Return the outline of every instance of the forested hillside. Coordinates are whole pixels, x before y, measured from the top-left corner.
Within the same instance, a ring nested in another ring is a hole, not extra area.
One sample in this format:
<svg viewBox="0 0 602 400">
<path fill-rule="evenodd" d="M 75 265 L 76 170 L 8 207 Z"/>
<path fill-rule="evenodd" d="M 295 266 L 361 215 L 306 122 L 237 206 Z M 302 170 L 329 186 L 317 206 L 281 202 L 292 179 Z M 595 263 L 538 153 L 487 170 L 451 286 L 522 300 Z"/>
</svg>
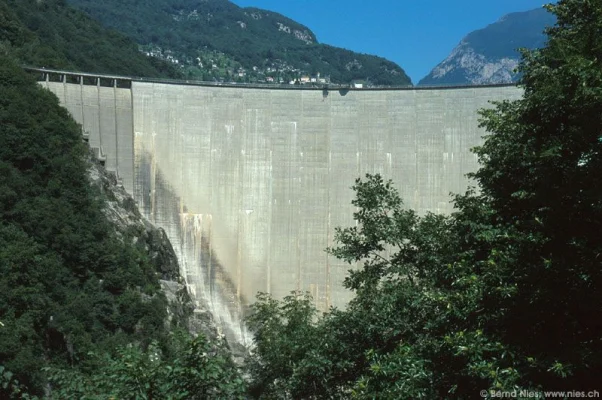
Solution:
<svg viewBox="0 0 602 400">
<path fill-rule="evenodd" d="M 66 0 L 73 6 L 84 11 L 105 25 L 124 33 L 141 45 L 146 52 L 167 60 L 181 67 L 189 78 L 249 82 L 280 80 L 287 83 L 304 75 L 315 76 L 319 73 L 337 83 L 348 83 L 355 79 L 367 80 L 378 85 L 406 85 L 411 83 L 404 71 L 396 64 L 380 57 L 359 54 L 348 50 L 320 44 L 310 29 L 274 12 L 253 8 L 241 8 L 227 0 L 151 0 L 147 1 L 125 0 Z"/>
<path fill-rule="evenodd" d="M 242 390 L 242 382 L 227 353 L 218 346 L 209 344 L 203 335 L 193 340 L 188 334 L 186 321 L 175 315 L 167 316 L 168 304 L 158 280 L 177 277 L 178 271 L 164 271 L 165 266 L 150 259 L 148 244 L 138 245 L 135 226 L 119 228 L 108 220 L 104 211 L 110 193 L 91 185 L 89 149 L 82 139 L 81 129 L 59 105 L 55 96 L 43 89 L 19 67 L 9 54 L 4 53 L 0 60 L 0 227 L 0 398 L 30 398 L 45 395 L 58 399 L 91 396 L 131 398 L 132 393 L 144 393 L 145 398 L 238 398 Z"/>
<path fill-rule="evenodd" d="M 168 243 L 156 242 L 160 232 L 141 220 L 129 200 L 129 210 L 118 210 L 121 206 L 113 204 L 110 210 L 134 216 L 135 224 L 120 227 L 107 217 L 108 200 L 115 202 L 115 188 L 91 184 L 91 170 L 97 177 L 105 173 L 92 159 L 79 127 L 59 104 L 55 96 L 43 89 L 18 65 L 25 63 L 57 68 L 151 76 L 179 76 L 170 65 L 139 53 L 135 44 L 120 34 L 109 32 L 81 13 L 68 8 L 63 1 L 8 1 L 0 0 L 0 210 L 0 398 L 130 398 L 134 392 L 149 398 L 238 398 L 242 392 L 242 381 L 227 352 L 218 342 L 211 343 L 202 335 L 194 339 L 189 336 L 185 296 L 173 303 L 168 302 L 159 279 L 173 279 L 172 286 L 177 286 L 177 261 Z"/>
<path fill-rule="evenodd" d="M 85 360 L 89 351 L 107 350 L 133 340 L 150 341 L 164 336 L 165 298 L 161 295 L 155 273 L 142 253 L 120 242 L 101 212 L 102 203 L 90 186 L 87 175 L 86 148 L 79 128 L 51 94 L 43 90 L 12 62 L 3 57 L 0 63 L 0 171 L 1 220 L 0 231 L 0 314 L 3 325 L 0 330 L 0 360 L 27 386 L 39 390 L 45 382 L 41 368 L 48 365 L 68 366 Z"/>
<path fill-rule="evenodd" d="M 180 78 L 179 71 L 168 63 L 140 53 L 136 44 L 125 36 L 114 31 L 109 31 L 83 13 L 68 6 L 64 0 L 0 0 L 0 50 L 10 51 L 21 63 L 37 67 L 53 68 L 134 76 Z"/>
</svg>

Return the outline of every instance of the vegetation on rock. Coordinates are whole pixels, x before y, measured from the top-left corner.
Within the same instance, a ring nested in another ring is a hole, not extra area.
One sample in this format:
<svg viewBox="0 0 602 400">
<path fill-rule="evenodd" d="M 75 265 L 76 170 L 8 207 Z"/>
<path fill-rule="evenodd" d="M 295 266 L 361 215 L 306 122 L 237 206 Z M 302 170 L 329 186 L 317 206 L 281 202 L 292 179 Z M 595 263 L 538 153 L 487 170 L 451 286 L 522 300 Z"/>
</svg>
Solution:
<svg viewBox="0 0 602 400">
<path fill-rule="evenodd" d="M 141 54 L 134 43 L 120 34 L 109 32 L 81 12 L 71 9 L 62 0 L 32 1 L 0 0 L 0 226 L 0 398 L 7 398 L 159 398 L 239 398 L 244 390 L 244 384 L 226 349 L 201 335 L 193 339 L 186 333 L 188 311 L 185 304 L 171 304 L 161 290 L 160 279 L 175 279 L 178 272 L 163 235 L 145 223 L 135 209 L 121 210 L 126 204 L 125 194 L 116 190 L 97 167 L 91 168 L 88 146 L 83 142 L 81 130 L 50 92 L 44 90 L 18 66 L 23 63 L 56 68 L 145 76 L 180 76 L 169 64 Z M 119 212 L 126 218 L 118 223 L 110 216 Z M 99 175 L 92 185 L 90 170 Z"/>
<path fill-rule="evenodd" d="M 185 328 L 185 324 L 171 318 L 171 325 L 166 323 L 168 304 L 158 282 L 162 275 L 173 276 L 173 270 L 164 271 L 157 262 L 162 256 L 150 254 L 146 245 L 122 227 L 116 228 L 106 217 L 104 195 L 90 183 L 88 150 L 79 127 L 59 104 L 55 96 L 42 88 L 7 53 L 0 62 L 0 230 L 0 398 L 111 398 L 234 398 L 243 392 L 244 386 L 226 351 L 207 342 L 204 337 L 175 339 L 173 334 Z"/>
</svg>

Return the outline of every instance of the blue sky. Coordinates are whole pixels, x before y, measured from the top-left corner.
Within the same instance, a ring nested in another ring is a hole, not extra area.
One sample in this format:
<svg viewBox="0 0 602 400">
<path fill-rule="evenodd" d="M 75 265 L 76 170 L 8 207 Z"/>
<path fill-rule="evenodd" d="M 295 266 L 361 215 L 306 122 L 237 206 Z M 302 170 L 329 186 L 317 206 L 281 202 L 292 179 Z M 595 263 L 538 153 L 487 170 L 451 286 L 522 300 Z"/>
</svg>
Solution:
<svg viewBox="0 0 602 400">
<path fill-rule="evenodd" d="M 415 84 L 436 65 L 445 58 L 466 34 L 496 21 L 504 15 L 513 12 L 530 10 L 541 6 L 546 3 L 541 0 L 230 0 L 241 7 L 256 7 L 278 12 L 309 27 L 316 35 L 320 42 L 349 49 L 354 51 L 382 56 L 399 64 L 412 79 Z"/>
</svg>

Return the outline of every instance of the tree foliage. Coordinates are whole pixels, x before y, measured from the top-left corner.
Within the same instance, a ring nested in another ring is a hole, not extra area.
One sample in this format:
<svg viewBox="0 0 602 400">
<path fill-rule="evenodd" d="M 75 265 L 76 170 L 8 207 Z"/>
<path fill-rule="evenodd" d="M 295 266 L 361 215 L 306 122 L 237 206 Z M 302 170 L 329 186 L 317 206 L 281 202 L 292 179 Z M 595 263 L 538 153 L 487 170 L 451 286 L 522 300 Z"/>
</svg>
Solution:
<svg viewBox="0 0 602 400">
<path fill-rule="evenodd" d="M 167 301 L 159 286 L 160 271 L 142 247 L 134 245 L 129 231 L 119 234 L 103 213 L 104 197 L 88 180 L 89 150 L 82 140 L 81 130 L 54 96 L 40 87 L 17 64 L 24 63 L 48 67 L 149 76 L 178 76 L 168 64 L 141 55 L 134 43 L 119 34 L 106 31 L 84 14 L 70 8 L 62 0 L 36 1 L 0 0 L 0 182 L 0 398 L 35 399 L 44 394 L 53 398 L 196 398 L 240 398 L 244 386 L 237 369 L 230 361 L 228 353 L 201 337 L 172 339 L 166 324 Z"/>
<path fill-rule="evenodd" d="M 72 120 L 53 94 L 43 89 L 10 58 L 0 58 L 0 216 L 0 398 L 34 398 L 45 393 L 54 398 L 132 398 L 239 398 L 244 386 L 238 373 L 225 352 L 202 338 L 172 340 L 166 321 L 167 301 L 159 285 L 160 272 L 143 250 L 137 247 L 126 232 L 121 239 L 103 212 L 104 198 L 89 180 L 89 150 L 82 139 L 81 128 Z"/>
<path fill-rule="evenodd" d="M 601 234 L 602 164 L 602 4 L 596 0 L 565 0 L 548 7 L 558 17 L 558 24 L 548 31 L 548 45 L 540 51 L 525 52 L 521 68 L 524 99 L 502 102 L 482 112 L 482 123 L 489 133 L 483 145 L 475 150 L 482 167 L 473 175 L 480 187 L 455 198 L 456 212 L 451 216 L 419 215 L 405 209 L 392 183 L 372 174 L 354 184 L 357 226 L 337 230 L 332 255 L 362 268 L 351 271 L 344 284 L 357 294 L 345 310 L 333 310 L 318 319 L 307 298 L 288 297 L 283 303 L 262 295 L 249 322 L 256 332 L 257 345 L 252 376 L 259 398 L 336 398 L 384 399 L 439 398 L 460 399 L 479 398 L 482 389 L 493 398 L 492 392 L 518 389 L 580 391 L 599 389 L 599 373 L 602 369 L 602 293 Z"/>
<path fill-rule="evenodd" d="M 153 342 L 145 349 L 131 344 L 118 350 L 115 355 L 105 354 L 103 358 L 95 354 L 90 354 L 98 367 L 86 373 L 76 369 L 64 369 L 48 368 L 49 380 L 57 388 L 52 395 L 58 399 L 67 399 L 98 400 L 111 398 L 145 400 L 157 399 L 176 400 L 244 399 L 244 384 L 225 349 L 212 346 L 202 335 L 191 340 L 185 333 L 172 335 L 169 343 L 172 356 L 168 356 L 157 342 Z"/>
<path fill-rule="evenodd" d="M 137 44 L 123 35 L 105 28 L 83 13 L 68 6 L 64 0 L 0 0 L 0 52 L 8 52 L 22 63 L 32 66 L 134 76 L 176 78 L 180 76 L 177 70 L 167 63 L 140 53 Z"/>
<path fill-rule="evenodd" d="M 82 140 L 81 131 L 53 95 L 41 88 L 8 58 L 0 60 L 0 164 L 0 318 L 0 359 L 19 381 L 35 391 L 40 390 L 44 380 L 40 368 L 49 363 L 70 365 L 79 364 L 90 350 L 111 348 L 116 343 L 132 340 L 148 341 L 163 336 L 166 300 L 160 292 L 156 274 L 145 254 L 119 240 L 102 212 L 101 199 L 88 182 L 87 150 Z"/>
<path fill-rule="evenodd" d="M 479 183 L 485 199 L 496 213 L 496 223 L 512 226 L 516 233 L 512 255 L 519 261 L 506 266 L 519 290 L 513 301 L 508 303 L 508 313 L 502 321 L 506 327 L 505 340 L 517 346 L 521 352 L 532 352 L 542 367 L 549 369 L 548 374 L 535 368 L 534 377 L 552 380 L 556 367 L 561 365 L 566 377 L 557 384 L 577 387 L 592 386 L 596 379 L 594 371 L 601 369 L 602 295 L 601 253 L 602 246 L 602 106 L 602 5 L 598 1 L 563 1 L 549 8 L 557 15 L 558 23 L 548 31 L 549 42 L 547 47 L 538 52 L 526 53 L 521 70 L 523 74 L 524 99 L 511 103 L 500 103 L 494 110 L 485 111 L 483 124 L 492 134 L 476 152 L 484 166 L 474 176 Z"/>
</svg>

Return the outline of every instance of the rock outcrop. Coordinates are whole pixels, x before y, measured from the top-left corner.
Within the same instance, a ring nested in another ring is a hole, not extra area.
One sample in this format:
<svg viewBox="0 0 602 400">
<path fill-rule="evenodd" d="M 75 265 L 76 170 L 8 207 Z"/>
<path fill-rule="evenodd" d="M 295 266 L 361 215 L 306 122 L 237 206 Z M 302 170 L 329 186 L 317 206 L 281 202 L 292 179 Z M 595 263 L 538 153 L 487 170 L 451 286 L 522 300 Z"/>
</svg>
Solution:
<svg viewBox="0 0 602 400">
<path fill-rule="evenodd" d="M 535 49 L 543 46 L 546 40 L 545 28 L 554 24 L 555 20 L 554 16 L 542 8 L 524 12 L 508 14 L 497 22 L 483 29 L 475 31 L 466 36 L 444 61 L 438 65 L 424 78 L 420 81 L 418 85 L 469 85 L 496 84 L 517 82 L 519 76 L 517 69 L 520 59 L 519 48 Z"/>
<path fill-rule="evenodd" d="M 202 333 L 213 342 L 226 340 L 220 334 L 212 316 L 207 307 L 200 307 L 193 302 L 189 294 L 184 281 L 180 274 L 177 256 L 164 230 L 156 227 L 141 215 L 133 198 L 125 190 L 113 172 L 107 171 L 91 152 L 90 161 L 89 177 L 92 185 L 98 189 L 105 201 L 104 212 L 107 218 L 115 227 L 118 237 L 123 240 L 131 240 L 140 251 L 146 254 L 157 272 L 161 287 L 168 301 L 168 317 L 167 324 L 184 328 L 193 334 Z M 233 353 L 240 356 L 245 350 L 237 348 Z"/>
</svg>

